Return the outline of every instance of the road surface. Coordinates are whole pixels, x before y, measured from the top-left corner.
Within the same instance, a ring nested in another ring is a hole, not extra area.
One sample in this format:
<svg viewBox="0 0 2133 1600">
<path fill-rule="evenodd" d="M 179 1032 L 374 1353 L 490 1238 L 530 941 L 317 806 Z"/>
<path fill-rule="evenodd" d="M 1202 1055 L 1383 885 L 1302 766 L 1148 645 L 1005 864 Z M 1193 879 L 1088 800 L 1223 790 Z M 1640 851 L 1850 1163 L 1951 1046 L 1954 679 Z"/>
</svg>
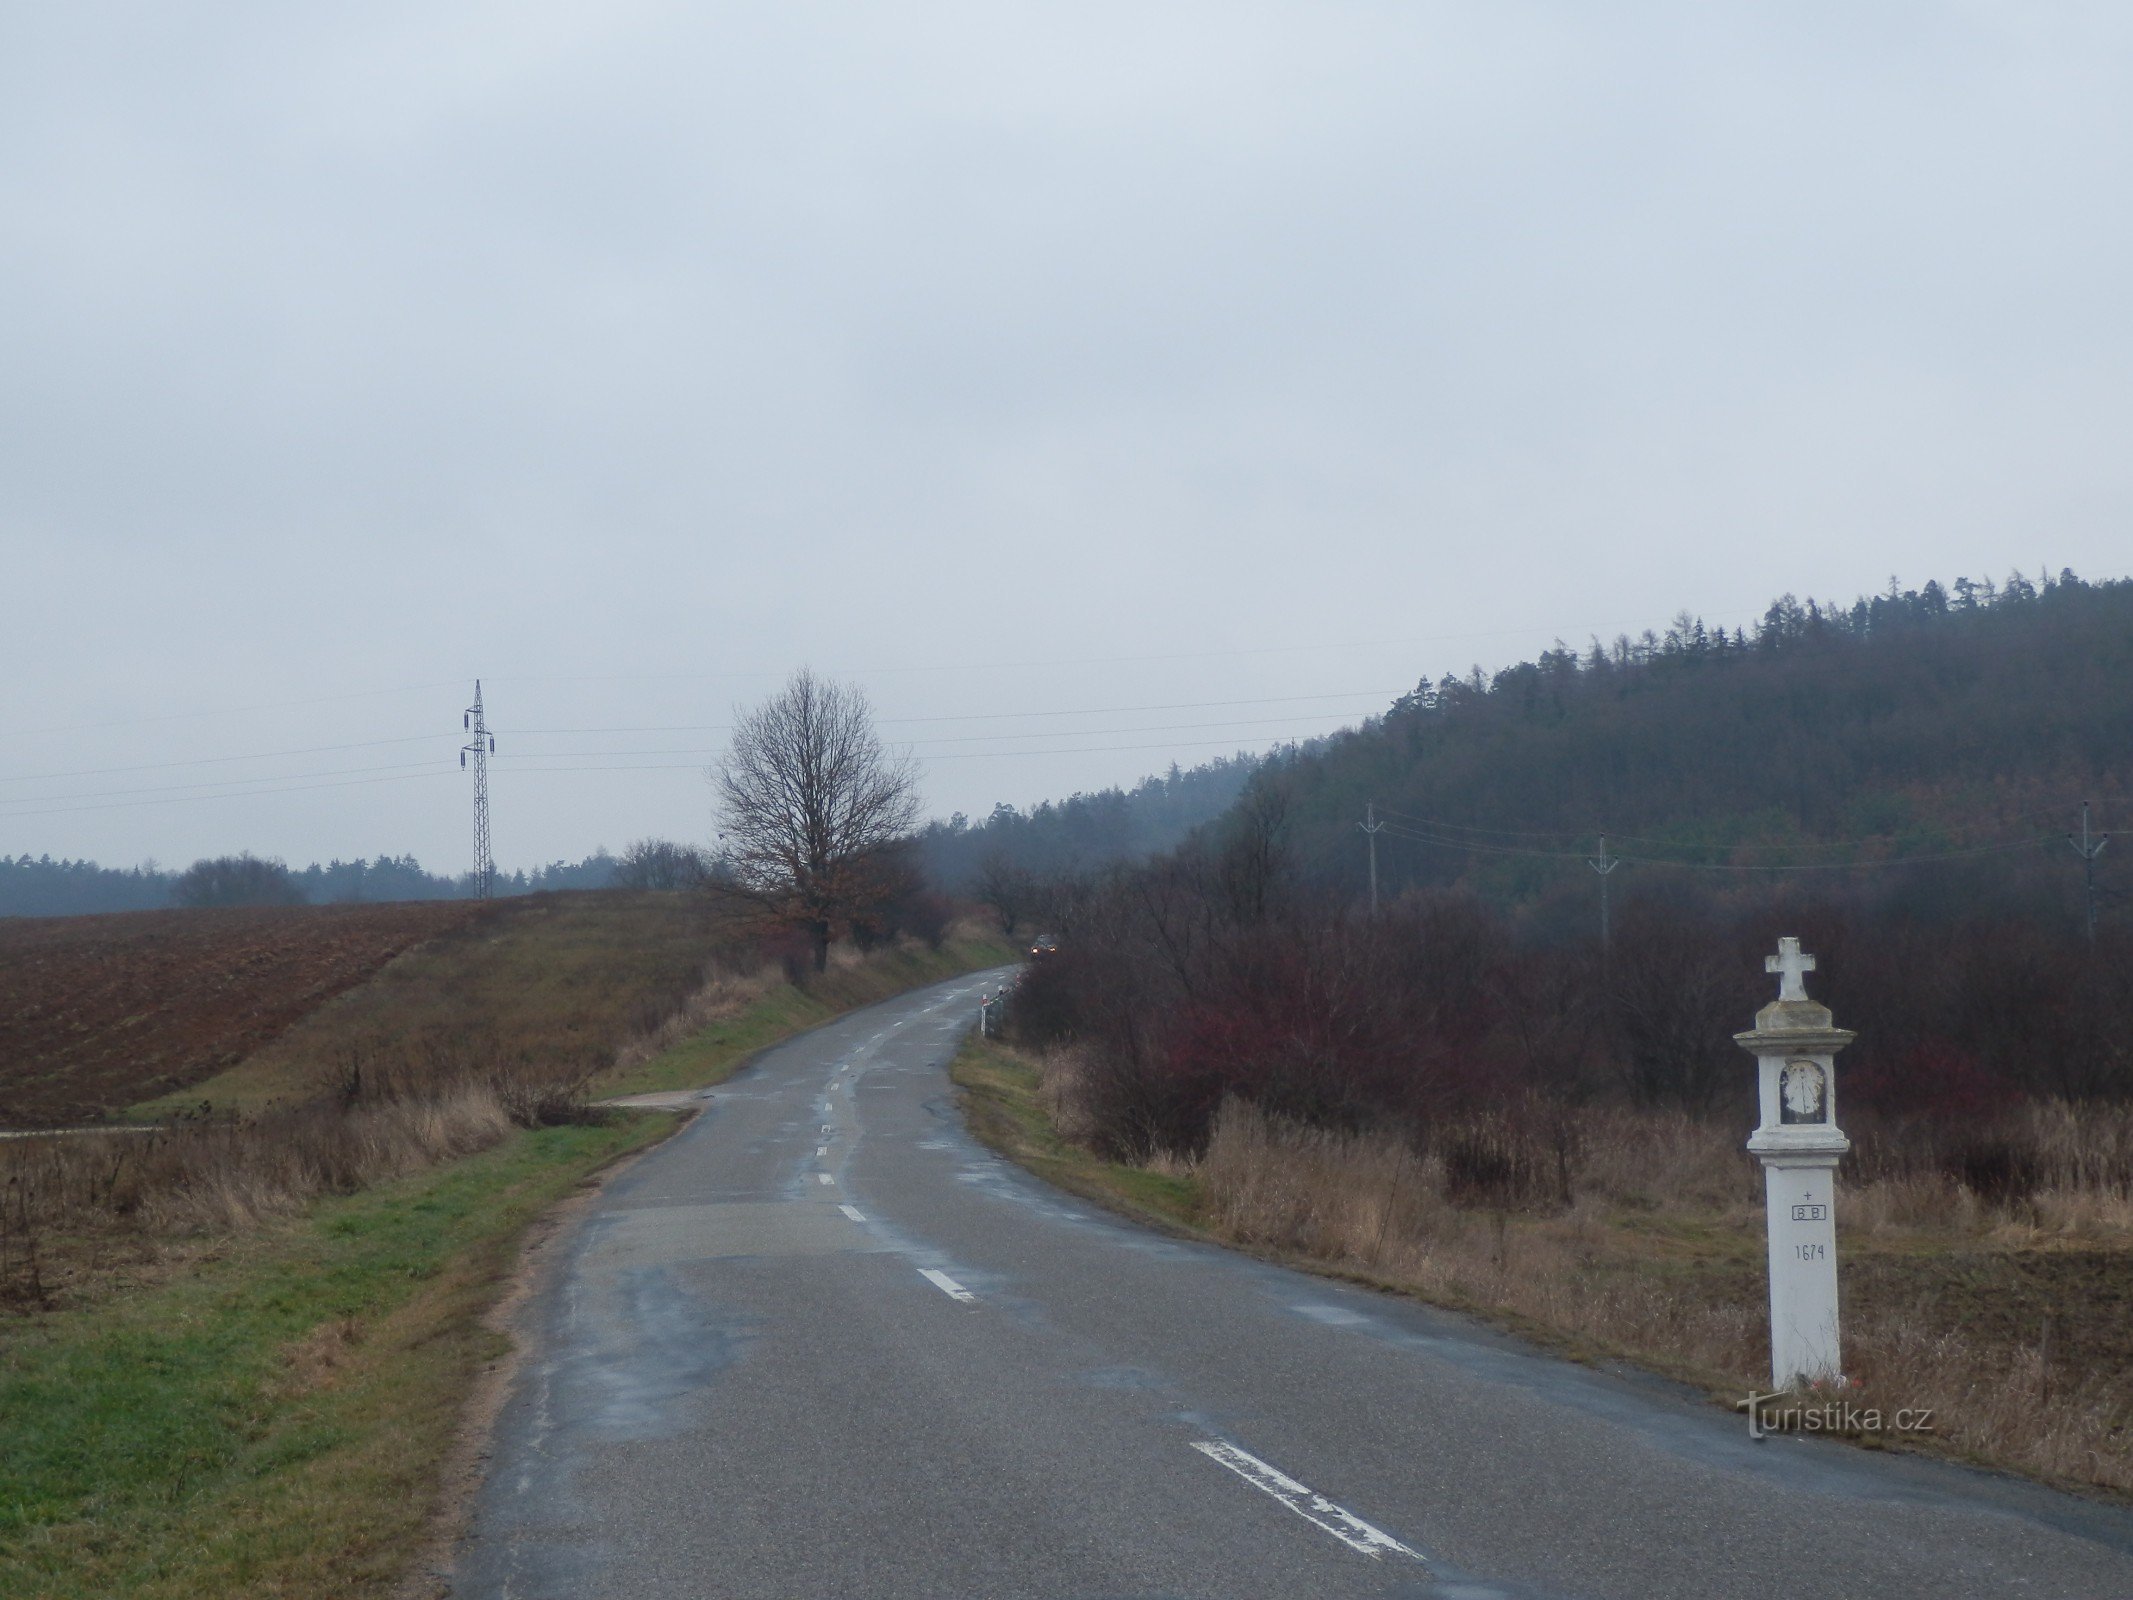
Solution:
<svg viewBox="0 0 2133 1600">
<path fill-rule="evenodd" d="M 1140 1230 L 1047 1187 L 977 1146 L 960 1127 L 945 1069 L 986 980 L 964 978 L 866 1010 L 779 1048 L 723 1090 L 685 1132 L 625 1170 L 574 1228 L 534 1306 L 534 1342 L 502 1417 L 453 1593 L 501 1600 L 1132 1597 L 1582 1596 L 1661 1600 L 2133 1596 L 2133 1516 L 1992 1475 L 1808 1440 L 1750 1441 L 1742 1423 L 1661 1383 L 1572 1367 L 1449 1315 Z"/>
</svg>

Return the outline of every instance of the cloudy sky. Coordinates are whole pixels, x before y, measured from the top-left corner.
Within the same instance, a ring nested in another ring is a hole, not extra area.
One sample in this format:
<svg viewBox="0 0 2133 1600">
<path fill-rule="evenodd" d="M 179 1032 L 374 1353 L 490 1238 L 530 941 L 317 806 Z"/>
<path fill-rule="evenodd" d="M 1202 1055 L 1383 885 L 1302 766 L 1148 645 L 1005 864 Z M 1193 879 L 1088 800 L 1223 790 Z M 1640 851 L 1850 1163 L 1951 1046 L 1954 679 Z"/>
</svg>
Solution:
<svg viewBox="0 0 2133 1600">
<path fill-rule="evenodd" d="M 2019 567 L 2124 572 L 2133 489 L 2133 10 L 2110 3 L 1474 4 L 658 4 L 0 4 L 0 851 L 174 862 L 244 846 L 295 860 L 411 851 L 446 871 L 465 866 L 468 792 L 454 753 L 474 677 L 493 708 L 497 856 L 509 867 L 710 827 L 704 776 L 732 714 L 803 663 L 859 681 L 925 765 L 930 810 L 980 813 L 1341 725 L 1422 677 L 1700 613 L 1746 623 L 1780 590 L 1829 595 Z"/>
</svg>

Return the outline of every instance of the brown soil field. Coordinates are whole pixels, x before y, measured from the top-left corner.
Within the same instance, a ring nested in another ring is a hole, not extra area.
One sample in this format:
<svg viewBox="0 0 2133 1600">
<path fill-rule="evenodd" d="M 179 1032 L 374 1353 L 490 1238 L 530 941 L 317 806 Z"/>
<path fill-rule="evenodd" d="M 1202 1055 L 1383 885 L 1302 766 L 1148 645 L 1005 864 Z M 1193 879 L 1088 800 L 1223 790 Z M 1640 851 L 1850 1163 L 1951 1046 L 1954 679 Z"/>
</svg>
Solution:
<svg viewBox="0 0 2133 1600">
<path fill-rule="evenodd" d="M 402 904 L 142 912 L 63 918 L 0 919 L 0 1127 L 47 1127 L 94 1121 L 150 1098 L 191 1087 L 249 1056 L 322 1004 L 374 975 L 397 955 L 490 912 L 471 901 Z"/>
</svg>

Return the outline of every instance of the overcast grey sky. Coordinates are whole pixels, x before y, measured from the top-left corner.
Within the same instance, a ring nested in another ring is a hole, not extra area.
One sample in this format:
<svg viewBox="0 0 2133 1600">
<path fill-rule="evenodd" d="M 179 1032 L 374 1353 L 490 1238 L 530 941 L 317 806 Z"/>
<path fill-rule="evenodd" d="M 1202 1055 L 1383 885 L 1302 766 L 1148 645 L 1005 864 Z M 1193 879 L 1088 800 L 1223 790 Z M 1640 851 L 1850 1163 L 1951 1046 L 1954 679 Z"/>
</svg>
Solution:
<svg viewBox="0 0 2133 1600">
<path fill-rule="evenodd" d="M 467 792 L 454 753 L 471 678 L 484 677 L 501 749 L 493 780 L 498 856 L 507 867 L 710 827 L 704 779 L 730 713 L 803 663 L 860 681 L 925 762 L 930 810 L 981 813 L 1350 722 L 1419 678 L 1700 612 L 1745 623 L 1779 590 L 1846 597 L 1903 577 L 2129 568 L 2133 9 L 2120 4 L 1260 4 L 890 5 L 567 3 L 120 6 L 10 2 L 0 29 L 0 850 L 174 862 L 244 846 L 303 860 L 412 851 L 439 870 L 465 867 Z"/>
</svg>

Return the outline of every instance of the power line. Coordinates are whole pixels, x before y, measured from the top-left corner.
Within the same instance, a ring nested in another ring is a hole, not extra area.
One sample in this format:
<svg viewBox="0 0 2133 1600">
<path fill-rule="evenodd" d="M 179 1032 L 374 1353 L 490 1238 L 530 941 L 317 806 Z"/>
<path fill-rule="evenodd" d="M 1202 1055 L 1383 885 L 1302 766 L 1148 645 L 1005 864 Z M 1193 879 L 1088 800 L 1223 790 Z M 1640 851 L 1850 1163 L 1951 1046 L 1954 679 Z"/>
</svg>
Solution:
<svg viewBox="0 0 2133 1600">
<path fill-rule="evenodd" d="M 1615 855 L 1613 861 L 1683 870 L 1745 873 L 1878 870 L 1921 863 L 1970 858 L 2037 848 L 2046 841 L 2036 837 L 1962 849 L 1918 853 L 1864 861 L 1793 863 L 1739 863 L 1697 862 L 1630 854 Z M 1475 840 L 1443 837 L 1397 827 L 1388 828 L 1394 836 L 1456 850 L 1564 861 L 1585 859 L 1580 852 L 1483 843 Z"/>
<path fill-rule="evenodd" d="M 436 741 L 441 737 L 432 733 L 395 738 L 296 748 L 254 754 L 200 758 L 63 772 L 0 777 L 0 782 L 22 782 L 53 781 L 75 777 L 106 775 L 281 758 L 290 756 Z"/>
<path fill-rule="evenodd" d="M 204 801 L 237 800 L 291 793 L 446 777 L 451 770 L 440 766 L 379 777 L 344 779 L 331 782 L 298 784 L 274 789 L 251 790 L 232 794 L 193 795 L 169 795 L 147 800 L 119 800 L 98 804 L 12 812 L 0 814 L 0 822 L 25 817 L 74 814 L 114 809 Z"/>
<path fill-rule="evenodd" d="M 174 798 L 186 798 L 181 791 L 212 788 L 231 791 L 227 796 L 198 796 L 194 798 L 240 797 L 248 792 L 276 792 L 271 790 L 239 790 L 236 785 L 276 784 L 318 778 L 431 769 L 442 771 L 440 763 L 423 762 L 269 775 L 253 778 L 229 778 L 148 786 L 132 789 L 88 791 L 67 795 L 24 796 L 0 801 L 0 807 L 36 805 L 53 800 L 98 800 L 140 795 L 168 795 Z M 0 816 L 42 814 L 0 809 Z"/>
<path fill-rule="evenodd" d="M 398 737 L 216 756 L 26 774 L 0 775 L 0 783 L 24 783 L 287 758 L 294 756 L 442 740 L 436 734 L 413 734 Z M 1357 698 L 1398 692 L 1390 690 L 1364 690 L 1322 694 L 1192 702 L 1180 702 L 1059 710 L 1013 711 L 876 719 L 888 724 L 1127 714 L 1135 712 L 1285 704 Z M 588 735 L 730 731 L 729 723 L 520 729 L 518 735 Z M 1056 737 L 1083 737 L 1138 729 L 1064 730 Z M 1241 721 L 1169 726 L 1202 727 L 1247 725 Z M 681 752 L 583 752 L 588 755 Z M 30 796 L 30 800 L 74 797 Z M 999 738 L 1043 736 L 1000 734 Z M 97 794 L 133 791 L 102 791 Z"/>
<path fill-rule="evenodd" d="M 1252 751 L 1240 749 L 1233 739 L 1194 741 L 1162 741 L 1150 744 L 1131 744 L 1063 749 L 1027 750 L 965 751 L 935 753 L 917 752 L 914 758 L 923 762 L 1010 758 L 1029 759 L 1063 755 L 1149 750 L 1175 750 L 1222 747 L 1234 749 L 1241 755 L 1254 755 Z M 701 763 L 672 763 L 612 767 L 596 766 L 566 767 L 513 767 L 514 773 L 549 772 L 702 771 Z M 1284 741 L 1277 749 L 1295 741 Z"/>
<path fill-rule="evenodd" d="M 110 719 L 99 722 L 75 722 L 38 728 L 21 728 L 0 730 L 7 737 L 25 737 L 84 729 L 138 726 L 244 714 L 255 711 L 291 709 L 358 699 L 377 698 L 397 694 L 423 692 L 449 686 L 453 680 L 314 696 L 301 699 L 144 716 Z"/>
<path fill-rule="evenodd" d="M 1327 695 L 1260 695 L 1252 700 L 1175 700 L 1154 706 L 1085 706 L 1076 710 L 970 710 L 933 717 L 874 717 L 884 727 L 906 723 L 997 723 L 1032 717 L 1117 717 L 1140 710 L 1215 710 L 1221 706 L 1292 706 L 1306 700 L 1360 700 L 1367 695 L 1398 695 L 1400 689 L 1348 689 Z M 732 731 L 732 723 L 655 723 L 638 727 L 520 727 L 519 734 L 724 734 Z"/>
<path fill-rule="evenodd" d="M 1312 643 L 1090 657 L 893 665 L 868 669 L 838 669 L 839 675 L 862 678 L 907 673 L 973 671 L 1247 658 L 1260 656 L 1449 643 L 1543 634 L 1556 638 L 1647 625 L 1643 621 L 1587 623 L 1567 628 L 1533 624 L 1468 632 L 1410 635 L 1365 640 L 1352 638 Z M 83 723 L 0 730 L 0 734 L 11 737 L 75 731 L 80 728 L 134 726 L 246 714 L 255 711 L 288 709 L 321 703 L 431 691 L 459 680 L 443 680 L 273 702 L 264 702 Z M 581 683 L 751 681 L 781 675 L 771 670 L 723 673 L 657 673 L 505 676 L 505 684 L 576 684 Z M 1701 611 L 1704 618 L 1759 617 L 1768 607 L 1764 605 Z"/>
<path fill-rule="evenodd" d="M 71 814 L 190 801 L 243 799 L 412 778 L 442 777 L 453 769 L 424 765 L 413 770 L 397 768 L 344 769 L 356 773 L 388 773 L 396 776 L 369 777 L 325 783 L 298 782 L 210 794 L 175 794 L 165 787 L 143 792 L 151 798 L 110 800 L 104 803 L 50 807 L 37 805 L 38 796 L 0 804 L 36 809 L 0 810 L 0 823 L 15 818 Z M 980 759 L 1023 758 L 1149 750 L 1180 750 L 1227 747 L 1244 756 L 1256 753 L 1238 748 L 1234 740 L 1172 741 L 1052 750 L 1011 750 L 920 754 L 915 758 L 926 762 Z M 615 774 L 664 771 L 702 773 L 702 761 L 680 763 L 634 763 L 622 765 L 512 766 L 512 774 Z M 224 780 L 228 783 L 273 783 L 279 780 Z M 289 777 L 307 778 L 329 774 L 302 774 Z M 173 788 L 201 787 L 205 785 L 180 785 Z"/>
<path fill-rule="evenodd" d="M 1622 835 L 1611 830 L 1605 835 L 1619 843 L 1646 844 L 1656 849 L 1728 851 L 1741 850 L 1830 850 L 1865 847 L 1894 842 L 1894 835 L 1884 834 L 1847 838 L 1701 843 L 1648 836 Z M 1401 822 L 1429 830 L 1458 833 L 1480 833 L 1498 837 L 1544 839 L 1573 841 L 1585 835 L 1574 829 L 1510 829 L 1437 818 L 1421 818 L 1380 807 L 1382 813 Z M 2012 822 L 2041 821 L 2050 814 L 2042 811 L 2021 814 L 2008 820 Z"/>
<path fill-rule="evenodd" d="M 949 744 L 992 743 L 1013 740 L 1079 738 L 1155 732 L 1191 731 L 1219 728 L 1250 728 L 1301 722 L 1322 722 L 1322 715 L 1275 717 L 1163 725 L 1142 725 L 1111 728 L 944 736 L 915 739 L 912 744 Z M 513 759 L 616 757 L 671 755 L 712 755 L 718 752 L 711 747 L 682 747 L 637 750 L 533 751 Z M 1043 751 L 1005 751 L 1001 754 L 1039 754 Z"/>
</svg>

